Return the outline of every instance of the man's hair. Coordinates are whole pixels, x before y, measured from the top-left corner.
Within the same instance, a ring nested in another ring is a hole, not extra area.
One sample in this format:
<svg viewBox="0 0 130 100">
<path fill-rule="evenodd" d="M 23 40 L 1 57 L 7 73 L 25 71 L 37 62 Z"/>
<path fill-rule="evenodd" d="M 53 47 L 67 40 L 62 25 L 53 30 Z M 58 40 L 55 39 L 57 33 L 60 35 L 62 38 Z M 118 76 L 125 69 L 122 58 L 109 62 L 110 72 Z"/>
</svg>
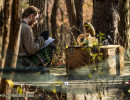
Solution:
<svg viewBox="0 0 130 100">
<path fill-rule="evenodd" d="M 31 14 L 37 15 L 39 13 L 39 9 L 33 6 L 28 6 L 30 7 L 27 7 L 24 11 L 22 15 L 22 18 L 26 18 Z"/>
</svg>

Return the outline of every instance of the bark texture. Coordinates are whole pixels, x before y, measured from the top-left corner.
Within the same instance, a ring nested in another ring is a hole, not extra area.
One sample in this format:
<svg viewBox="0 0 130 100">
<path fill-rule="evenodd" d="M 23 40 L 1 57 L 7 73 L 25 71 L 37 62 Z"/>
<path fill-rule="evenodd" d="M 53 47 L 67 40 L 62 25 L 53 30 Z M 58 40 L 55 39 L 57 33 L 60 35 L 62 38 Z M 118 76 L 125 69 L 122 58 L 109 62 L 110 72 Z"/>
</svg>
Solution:
<svg viewBox="0 0 130 100">
<path fill-rule="evenodd" d="M 6 0 L 4 3 L 4 11 L 2 12 L 3 16 L 2 22 L 3 24 L 2 30 L 3 28 L 1 35 L 2 39 L 1 43 L 2 41 L 2 47 L 1 57 L 1 61 L 0 65 L 2 69 L 4 67 L 6 54 L 9 42 L 10 28 L 11 18 L 12 4 L 13 1 L 11 0 Z"/>
<path fill-rule="evenodd" d="M 78 36 L 80 33 L 83 33 L 83 9 L 82 8 L 83 4 L 83 0 L 66 0 L 66 4 L 68 15 L 69 22 L 71 29 L 71 30 L 73 34 L 71 34 L 72 36 L 71 41 L 73 41 L 73 36 L 76 40 Z M 70 44 L 73 45 L 73 43 Z"/>
<path fill-rule="evenodd" d="M 21 24 L 20 26 L 21 20 L 22 7 L 21 3 L 22 4 L 21 0 L 14 0 L 12 10 L 12 17 L 11 22 L 10 37 L 9 44 L 7 52 L 8 55 L 6 57 L 6 65 L 4 66 L 8 66 L 14 68 L 16 67 L 17 58 L 18 54 L 19 46 L 20 38 Z M 11 60 L 8 60 L 9 59 Z"/>
<path fill-rule="evenodd" d="M 99 32 L 105 33 L 107 36 L 108 34 L 112 37 L 112 41 L 109 41 L 111 45 L 112 44 L 119 44 L 124 47 L 126 48 L 129 47 L 130 43 L 130 34 L 129 36 L 130 30 L 130 24 L 129 26 L 130 20 L 129 22 L 130 14 L 129 15 L 130 8 L 129 3 L 130 1 L 128 0 L 94 0 L 94 9 L 93 20 L 93 24 L 95 28 L 96 32 L 96 34 L 99 34 Z"/>
<path fill-rule="evenodd" d="M 119 25 L 118 30 L 119 28 L 119 36 L 118 40 L 119 44 L 126 48 L 130 48 L 130 7 L 129 3 L 130 1 L 128 0 L 122 0 L 124 1 L 120 0 L 119 5 L 119 12 L 120 18 Z"/>
<path fill-rule="evenodd" d="M 52 36 L 55 40 L 56 38 L 56 42 L 58 40 L 57 37 L 58 39 L 57 32 L 57 24 L 56 17 L 58 8 L 58 4 L 59 0 L 54 0 L 54 2 L 51 15 L 51 24 Z"/>
<path fill-rule="evenodd" d="M 14 1 L 10 0 L 6 0 L 5 3 L 4 7 L 5 9 L 3 13 L 4 13 L 4 20 L 7 20 L 3 22 L 6 22 L 4 23 L 3 24 L 4 28 L 3 35 L 2 40 L 3 38 L 3 43 L 2 52 L 4 52 L 2 56 L 3 60 L 2 66 L 0 67 L 4 68 L 7 67 L 11 68 L 9 67 L 15 68 L 17 60 L 19 46 L 20 34 L 20 28 L 21 16 L 21 12 L 22 8 L 21 5 L 22 1 L 20 0 L 12 0 Z M 6 78 L 1 80 L 0 93 L 1 94 L 11 94 L 11 88 L 7 82 L 6 81 L 7 76 Z M 10 100 L 10 98 L 9 98 L 3 97 L 5 98 L 0 98 L 0 100 Z M 9 73 L 8 75 L 9 77 L 7 78 L 11 80 L 12 76 L 10 76 L 14 74 L 10 73 L 12 74 Z M 5 75 L 3 72 L 3 76 Z"/>
<path fill-rule="evenodd" d="M 106 33 L 104 34 L 108 34 L 112 37 L 112 41 L 110 41 L 110 44 L 117 44 L 118 27 L 117 25 L 118 25 L 119 14 L 118 13 L 118 0 L 94 0 L 94 4 L 93 5 L 94 9 L 93 20 L 93 25 L 95 29 L 97 35 L 98 34 L 100 33 L 98 32 Z"/>
</svg>

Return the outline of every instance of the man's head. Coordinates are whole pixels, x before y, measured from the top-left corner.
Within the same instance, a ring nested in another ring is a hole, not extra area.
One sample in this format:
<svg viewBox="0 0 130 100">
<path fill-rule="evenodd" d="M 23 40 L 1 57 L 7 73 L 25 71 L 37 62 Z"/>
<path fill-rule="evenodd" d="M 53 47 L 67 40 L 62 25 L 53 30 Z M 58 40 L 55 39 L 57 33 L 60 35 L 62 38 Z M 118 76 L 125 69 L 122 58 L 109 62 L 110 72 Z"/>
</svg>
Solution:
<svg viewBox="0 0 130 100">
<path fill-rule="evenodd" d="M 33 6 L 28 6 L 30 7 L 27 7 L 24 11 L 22 15 L 23 20 L 29 25 L 32 26 L 37 23 L 37 21 L 39 17 L 39 12 L 38 8 L 37 8 Z"/>
</svg>

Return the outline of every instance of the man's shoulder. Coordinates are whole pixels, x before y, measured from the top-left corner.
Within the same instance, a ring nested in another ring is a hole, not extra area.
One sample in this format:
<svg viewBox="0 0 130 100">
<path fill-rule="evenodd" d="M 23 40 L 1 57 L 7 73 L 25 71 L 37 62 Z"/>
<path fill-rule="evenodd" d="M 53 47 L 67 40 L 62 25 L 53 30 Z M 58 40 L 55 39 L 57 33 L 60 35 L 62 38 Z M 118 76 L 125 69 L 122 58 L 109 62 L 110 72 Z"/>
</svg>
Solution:
<svg viewBox="0 0 130 100">
<path fill-rule="evenodd" d="M 22 23 L 22 28 L 25 29 L 31 29 L 31 28 L 28 24 Z"/>
</svg>

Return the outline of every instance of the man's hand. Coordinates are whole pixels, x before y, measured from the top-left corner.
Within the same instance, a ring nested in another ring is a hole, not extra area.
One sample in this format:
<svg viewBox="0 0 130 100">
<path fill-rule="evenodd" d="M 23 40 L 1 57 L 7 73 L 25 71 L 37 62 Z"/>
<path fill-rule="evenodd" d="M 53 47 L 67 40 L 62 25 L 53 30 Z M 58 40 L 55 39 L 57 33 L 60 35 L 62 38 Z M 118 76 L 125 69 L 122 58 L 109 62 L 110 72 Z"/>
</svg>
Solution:
<svg viewBox="0 0 130 100">
<path fill-rule="evenodd" d="M 41 33 L 40 36 L 41 36 L 45 39 L 43 40 L 48 40 L 49 36 L 49 35 L 48 31 L 45 31 Z"/>
</svg>

